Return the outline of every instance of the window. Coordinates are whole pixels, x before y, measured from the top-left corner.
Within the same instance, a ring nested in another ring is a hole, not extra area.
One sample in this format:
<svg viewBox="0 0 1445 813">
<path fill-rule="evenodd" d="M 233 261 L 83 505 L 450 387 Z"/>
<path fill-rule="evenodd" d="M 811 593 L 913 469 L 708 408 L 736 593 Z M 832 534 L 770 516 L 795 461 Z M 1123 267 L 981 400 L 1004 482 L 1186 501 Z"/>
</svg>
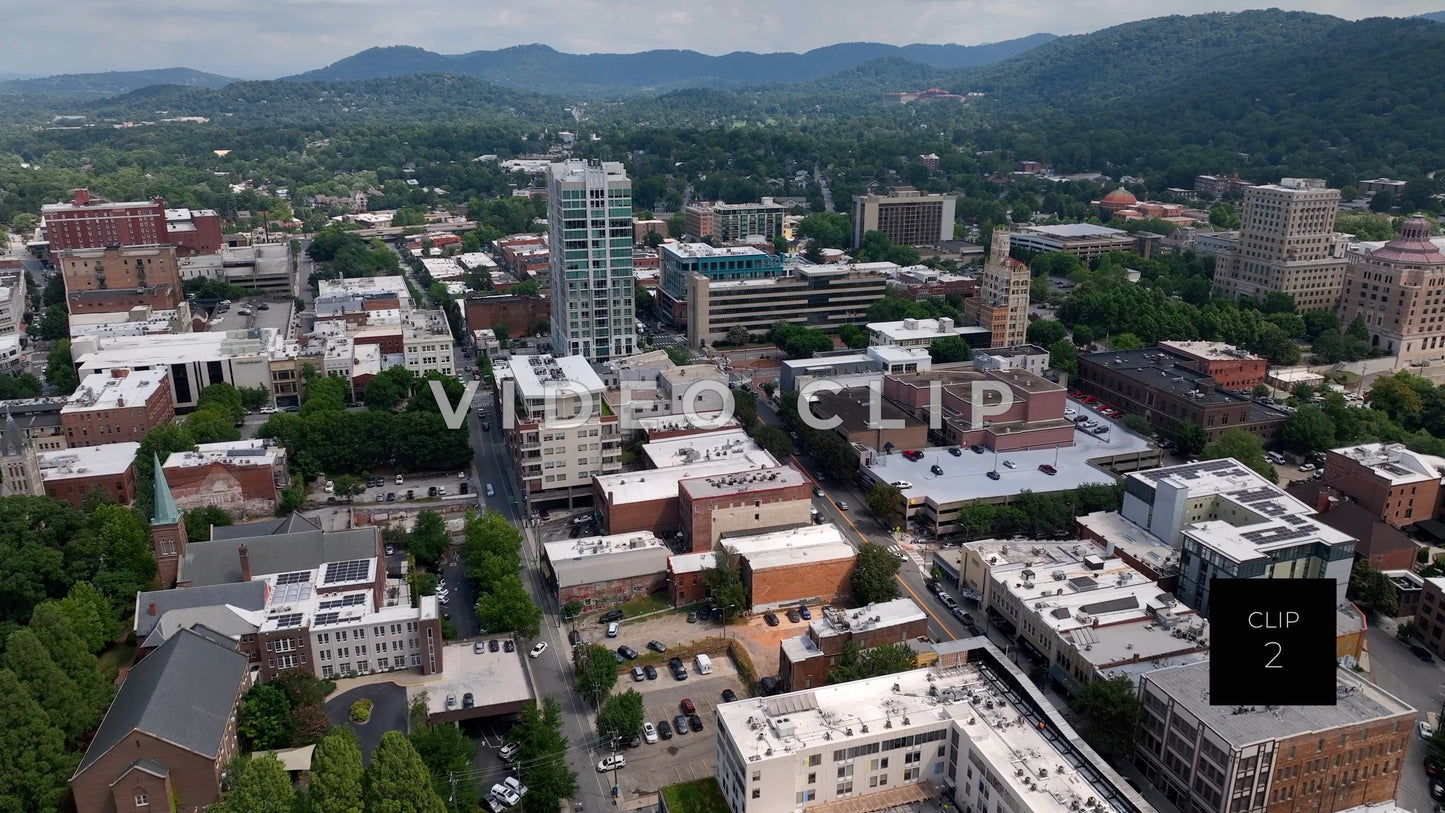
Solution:
<svg viewBox="0 0 1445 813">
<path fill-rule="evenodd" d="M 753 788 L 751 794 L 751 799 L 759 799 L 761 795 L 761 790 L 757 788 Z"/>
<path fill-rule="evenodd" d="M 145 807 L 149 805 L 148 795 L 143 791 L 138 791 L 135 796 L 135 801 L 136 807 Z"/>
<path fill-rule="evenodd" d="M 821 764 L 821 754 L 815 754 L 809 756 L 808 763 L 808 767 L 815 767 Z"/>
</svg>

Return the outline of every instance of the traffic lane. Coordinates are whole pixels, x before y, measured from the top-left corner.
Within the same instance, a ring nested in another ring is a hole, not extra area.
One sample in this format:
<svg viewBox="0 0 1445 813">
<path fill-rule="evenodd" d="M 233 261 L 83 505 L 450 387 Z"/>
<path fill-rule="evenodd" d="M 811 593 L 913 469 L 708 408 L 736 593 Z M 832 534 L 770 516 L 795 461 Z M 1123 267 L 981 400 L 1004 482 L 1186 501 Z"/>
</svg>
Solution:
<svg viewBox="0 0 1445 813">
<path fill-rule="evenodd" d="M 1382 689 L 1392 694 L 1419 711 L 1418 720 L 1424 720 L 1427 712 L 1440 712 L 1445 680 L 1445 670 L 1438 661 L 1422 662 L 1411 653 L 1408 646 L 1374 624 L 1365 631 L 1371 666 L 1370 678 Z M 1424 768 L 1426 745 L 1416 734 L 1411 736 L 1395 799 L 1400 807 L 1409 810 L 1433 810 L 1434 803 L 1429 796 L 1429 780 Z"/>
</svg>

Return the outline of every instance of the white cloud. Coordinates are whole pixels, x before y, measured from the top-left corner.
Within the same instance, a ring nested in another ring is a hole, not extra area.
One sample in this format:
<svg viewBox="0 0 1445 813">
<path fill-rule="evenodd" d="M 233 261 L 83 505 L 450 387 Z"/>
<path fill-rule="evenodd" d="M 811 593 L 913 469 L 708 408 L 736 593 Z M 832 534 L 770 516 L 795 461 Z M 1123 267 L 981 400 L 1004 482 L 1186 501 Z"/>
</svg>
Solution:
<svg viewBox="0 0 1445 813">
<path fill-rule="evenodd" d="M 1039 33 L 1075 34 L 1158 15 L 1164 8 L 1149 0 L 837 0 L 739 0 L 723 5 L 679 4 L 673 0 L 414 0 L 400 4 L 387 0 L 72 0 L 58 13 L 54 4 L 26 4 L 12 9 L 5 26 L 12 35 L 0 60 L 0 71 L 37 74 L 68 73 L 182 66 L 246 78 L 269 78 L 318 68 L 372 46 L 405 44 L 449 54 L 538 42 L 572 53 L 631 52 L 660 48 L 690 49 L 714 55 L 734 51 L 802 51 L 840 42 L 935 43 L 981 44 Z M 1440 9 L 1440 0 L 1298 0 L 1269 4 L 1356 19 L 1368 16 L 1407 16 Z M 1242 0 L 1205 0 L 1190 7 L 1190 12 L 1237 11 L 1264 4 Z"/>
</svg>

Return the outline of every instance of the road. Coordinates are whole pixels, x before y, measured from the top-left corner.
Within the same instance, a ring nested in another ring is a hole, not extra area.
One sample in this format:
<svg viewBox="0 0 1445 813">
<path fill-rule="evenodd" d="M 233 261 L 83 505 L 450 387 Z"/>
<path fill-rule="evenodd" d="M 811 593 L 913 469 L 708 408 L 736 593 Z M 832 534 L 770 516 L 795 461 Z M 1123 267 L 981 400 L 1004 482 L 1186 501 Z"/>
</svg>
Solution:
<svg viewBox="0 0 1445 813">
<path fill-rule="evenodd" d="M 815 165 L 813 168 L 813 176 L 815 181 L 819 184 L 824 201 L 825 210 L 829 212 L 836 212 L 833 196 L 824 176 L 823 175 L 819 166 Z"/>
<path fill-rule="evenodd" d="M 1420 711 L 1419 719 L 1423 720 L 1427 712 L 1440 712 L 1445 693 L 1445 668 L 1437 661 L 1421 662 L 1392 633 L 1393 626 L 1382 627 L 1372 622 L 1365 635 L 1370 659 L 1370 678 L 1383 689 Z M 1395 801 L 1403 809 L 1427 813 L 1435 809 L 1434 802 L 1430 799 L 1423 762 L 1425 754 L 1425 742 L 1412 735 L 1406 757 L 1402 766 Z"/>
<path fill-rule="evenodd" d="M 594 720 L 590 708 L 574 691 L 568 643 L 559 608 L 544 581 L 538 566 L 539 556 L 535 534 L 526 527 L 523 551 L 524 585 L 544 614 L 539 640 L 548 642 L 549 648 L 541 658 L 527 660 L 538 696 L 557 698 L 562 702 L 563 732 L 569 742 L 568 761 L 578 776 L 580 789 L 577 800 L 589 811 L 600 811 L 611 808 L 610 784 L 604 784 L 604 777 L 596 772 L 595 763 L 602 756 L 597 747 Z M 480 490 L 487 482 L 494 484 L 495 496 L 488 498 L 480 491 L 480 501 L 488 508 L 500 513 L 516 526 L 524 527 L 526 520 L 513 466 L 505 444 L 505 434 L 496 427 L 490 432 L 481 431 L 476 409 L 472 409 L 469 424 Z M 470 607 L 476 598 L 468 591 L 453 602 L 453 607 Z M 448 575 L 448 581 L 455 586 L 467 582 L 464 578 Z M 453 613 L 453 625 L 471 611 Z"/>
</svg>

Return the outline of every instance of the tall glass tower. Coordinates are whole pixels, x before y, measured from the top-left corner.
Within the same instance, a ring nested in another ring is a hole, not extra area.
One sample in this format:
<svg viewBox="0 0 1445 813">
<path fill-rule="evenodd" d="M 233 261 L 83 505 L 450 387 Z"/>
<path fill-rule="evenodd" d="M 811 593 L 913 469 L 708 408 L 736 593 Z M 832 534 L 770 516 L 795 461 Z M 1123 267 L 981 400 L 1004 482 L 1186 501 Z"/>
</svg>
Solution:
<svg viewBox="0 0 1445 813">
<path fill-rule="evenodd" d="M 552 346 L 555 355 L 580 355 L 595 363 L 634 354 L 636 341 L 632 225 L 631 183 L 621 163 L 571 160 L 552 164 L 549 173 L 548 207 L 552 310 Z"/>
</svg>

